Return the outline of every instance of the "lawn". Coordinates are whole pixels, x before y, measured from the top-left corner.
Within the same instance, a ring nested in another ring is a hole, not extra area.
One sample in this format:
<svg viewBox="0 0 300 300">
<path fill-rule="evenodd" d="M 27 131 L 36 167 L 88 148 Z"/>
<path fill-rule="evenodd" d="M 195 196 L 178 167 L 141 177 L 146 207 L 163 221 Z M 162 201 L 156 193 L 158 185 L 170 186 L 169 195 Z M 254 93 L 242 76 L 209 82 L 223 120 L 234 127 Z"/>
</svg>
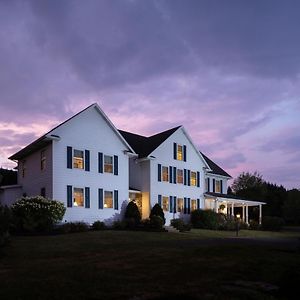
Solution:
<svg viewBox="0 0 300 300">
<path fill-rule="evenodd" d="M 254 239 L 255 232 L 241 232 L 238 239 L 233 232 L 194 230 L 188 234 L 108 231 L 91 232 L 52 236 L 13 237 L 9 246 L 1 250 L 0 267 L 0 299 L 179 299 L 288 299 L 298 287 L 300 276 L 300 255 L 298 233 L 293 236 L 284 235 L 287 242 L 282 242 L 280 233 L 267 240 L 268 233 L 260 233 L 260 237 Z"/>
</svg>

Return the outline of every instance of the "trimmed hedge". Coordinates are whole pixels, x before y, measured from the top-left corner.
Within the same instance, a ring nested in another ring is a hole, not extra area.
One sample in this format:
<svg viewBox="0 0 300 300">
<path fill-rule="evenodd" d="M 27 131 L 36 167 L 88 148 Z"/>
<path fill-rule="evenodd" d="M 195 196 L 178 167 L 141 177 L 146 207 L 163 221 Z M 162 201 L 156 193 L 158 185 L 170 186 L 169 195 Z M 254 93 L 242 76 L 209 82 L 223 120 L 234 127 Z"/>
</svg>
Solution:
<svg viewBox="0 0 300 300">
<path fill-rule="evenodd" d="M 95 221 L 92 225 L 92 230 L 98 231 L 101 230 L 105 230 L 107 228 L 104 222 L 100 221 Z"/>
<path fill-rule="evenodd" d="M 187 224 L 181 219 L 172 219 L 171 222 L 171 226 L 172 226 L 181 232 L 190 231 L 191 229 L 191 224 Z"/>
<path fill-rule="evenodd" d="M 158 203 L 154 205 L 151 210 L 149 218 L 151 219 L 153 216 L 157 216 L 161 217 L 163 221 L 163 225 L 164 225 L 166 220 L 165 219 L 164 213 L 160 205 Z"/>
<path fill-rule="evenodd" d="M 219 220 L 218 219 L 218 214 L 215 212 L 211 210 L 204 210 L 198 209 L 191 212 L 191 223 L 194 228 L 209 229 L 218 229 Z"/>
<path fill-rule="evenodd" d="M 131 201 L 127 205 L 124 217 L 124 219 L 128 221 L 128 226 L 130 227 L 134 227 L 138 225 L 140 223 L 141 219 L 141 215 L 139 210 L 138 207 L 135 202 Z"/>
</svg>

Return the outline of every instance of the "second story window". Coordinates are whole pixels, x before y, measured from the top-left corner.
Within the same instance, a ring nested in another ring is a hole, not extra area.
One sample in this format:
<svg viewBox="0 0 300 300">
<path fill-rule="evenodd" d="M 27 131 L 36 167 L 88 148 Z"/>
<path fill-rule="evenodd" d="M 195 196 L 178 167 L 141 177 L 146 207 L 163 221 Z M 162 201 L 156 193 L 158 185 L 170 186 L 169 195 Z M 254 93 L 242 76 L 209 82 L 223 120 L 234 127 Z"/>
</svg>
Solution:
<svg viewBox="0 0 300 300">
<path fill-rule="evenodd" d="M 166 182 L 169 182 L 169 176 L 168 172 L 169 168 L 164 166 L 162 168 L 162 180 Z"/>
<path fill-rule="evenodd" d="M 197 181 L 196 172 L 191 171 L 190 185 L 192 186 L 196 186 L 197 185 Z"/>
<path fill-rule="evenodd" d="M 215 192 L 217 193 L 221 193 L 222 192 L 221 189 L 221 180 L 215 180 Z"/>
<path fill-rule="evenodd" d="M 41 153 L 41 170 L 45 170 L 46 166 L 46 155 L 45 150 L 42 150 Z"/>
<path fill-rule="evenodd" d="M 74 149 L 73 163 L 73 167 L 76 168 L 80 169 L 84 169 L 84 153 L 83 151 Z"/>
<path fill-rule="evenodd" d="M 112 156 L 104 155 L 104 172 L 109 173 L 113 173 L 113 158 Z"/>
<path fill-rule="evenodd" d="M 179 184 L 183 184 L 183 170 L 182 169 L 178 169 L 177 172 L 177 183 Z"/>
<path fill-rule="evenodd" d="M 183 146 L 181 145 L 177 145 L 177 160 L 181 160 L 182 162 L 183 158 Z"/>
<path fill-rule="evenodd" d="M 26 172 L 26 160 L 22 161 L 22 176 L 24 179 Z"/>
</svg>

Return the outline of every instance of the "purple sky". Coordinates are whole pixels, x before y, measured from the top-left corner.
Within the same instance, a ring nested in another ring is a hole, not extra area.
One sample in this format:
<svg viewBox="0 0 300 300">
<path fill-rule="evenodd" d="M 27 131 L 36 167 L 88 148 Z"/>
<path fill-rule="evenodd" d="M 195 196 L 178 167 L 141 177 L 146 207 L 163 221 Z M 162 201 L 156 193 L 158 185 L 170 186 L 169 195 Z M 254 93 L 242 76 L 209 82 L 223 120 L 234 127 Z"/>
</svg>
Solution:
<svg viewBox="0 0 300 300">
<path fill-rule="evenodd" d="M 284 185 L 288 188 L 300 186 L 300 1 L 253 0 L 203 1 L 152 1 L 148 0 L 66 1 L 22 1 L 2 0 L 0 4 L 0 167 L 14 167 L 7 157 L 59 123 L 93 102 L 98 103 L 118 128 L 141 134 L 150 135 L 181 124 L 186 128 L 198 148 L 235 177 L 242 171 L 259 171 L 266 180 Z"/>
</svg>

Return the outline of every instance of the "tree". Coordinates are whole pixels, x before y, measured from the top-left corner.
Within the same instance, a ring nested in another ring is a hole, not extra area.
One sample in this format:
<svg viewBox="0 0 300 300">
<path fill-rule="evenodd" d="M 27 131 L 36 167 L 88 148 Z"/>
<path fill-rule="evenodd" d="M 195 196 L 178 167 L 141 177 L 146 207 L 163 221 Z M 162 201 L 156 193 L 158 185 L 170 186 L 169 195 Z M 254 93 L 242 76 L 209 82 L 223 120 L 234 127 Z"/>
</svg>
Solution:
<svg viewBox="0 0 300 300">
<path fill-rule="evenodd" d="M 300 190 L 294 189 L 287 191 L 288 196 L 283 206 L 283 214 L 284 218 L 288 224 L 299 225 L 300 225 Z"/>
<path fill-rule="evenodd" d="M 135 224 L 136 225 L 140 223 L 141 219 L 141 215 L 137 206 L 135 202 L 134 201 L 130 201 L 127 206 L 126 208 L 125 215 L 125 219 L 130 220 L 128 219 L 133 219 Z"/>
<path fill-rule="evenodd" d="M 155 204 L 151 210 L 149 218 L 152 219 L 153 216 L 158 216 L 162 218 L 163 222 L 164 225 L 165 223 L 165 218 L 164 213 L 160 205 L 158 204 L 159 203 Z"/>
</svg>

